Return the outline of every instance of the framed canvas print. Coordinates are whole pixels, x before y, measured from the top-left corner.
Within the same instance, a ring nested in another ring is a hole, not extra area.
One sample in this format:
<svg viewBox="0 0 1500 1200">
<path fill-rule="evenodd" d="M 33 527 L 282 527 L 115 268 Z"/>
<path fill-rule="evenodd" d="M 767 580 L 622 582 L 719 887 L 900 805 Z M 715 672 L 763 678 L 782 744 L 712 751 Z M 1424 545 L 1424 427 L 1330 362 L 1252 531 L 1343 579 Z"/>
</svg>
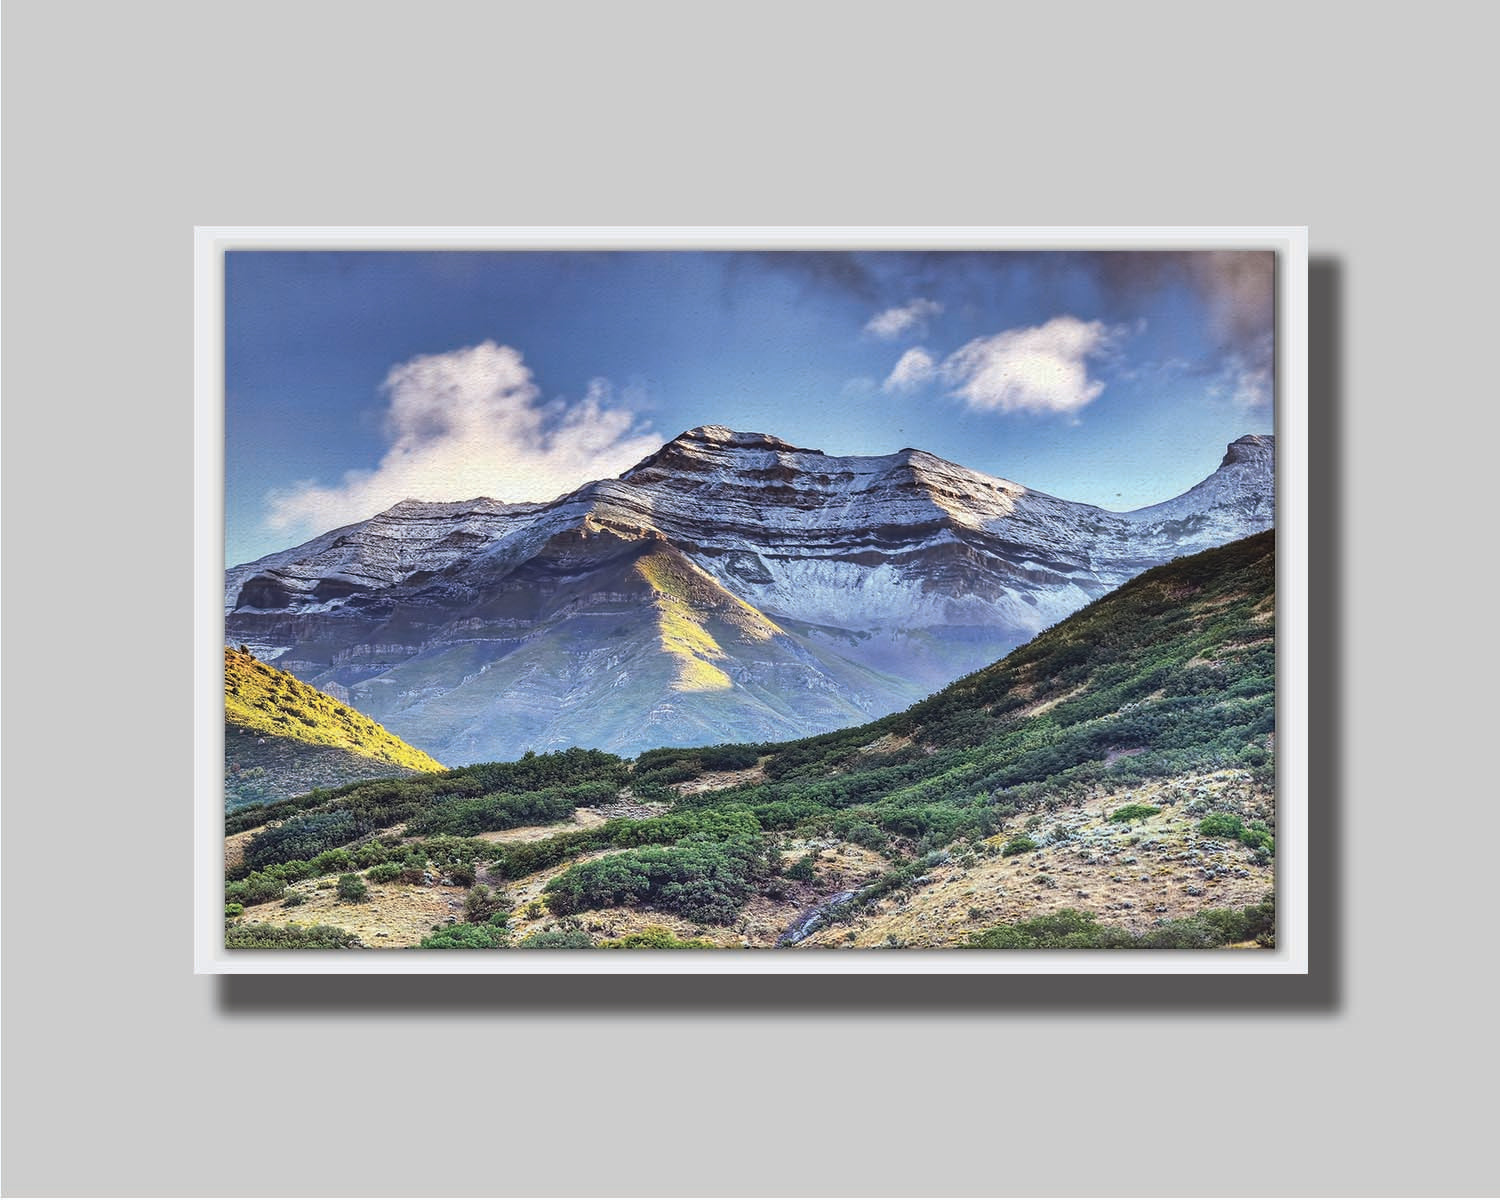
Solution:
<svg viewBox="0 0 1500 1200">
<path fill-rule="evenodd" d="M 201 229 L 197 231 L 196 964 L 200 972 L 1021 972 L 1306 973 L 1306 241 L 1304 229 L 565 229 Z"/>
</svg>

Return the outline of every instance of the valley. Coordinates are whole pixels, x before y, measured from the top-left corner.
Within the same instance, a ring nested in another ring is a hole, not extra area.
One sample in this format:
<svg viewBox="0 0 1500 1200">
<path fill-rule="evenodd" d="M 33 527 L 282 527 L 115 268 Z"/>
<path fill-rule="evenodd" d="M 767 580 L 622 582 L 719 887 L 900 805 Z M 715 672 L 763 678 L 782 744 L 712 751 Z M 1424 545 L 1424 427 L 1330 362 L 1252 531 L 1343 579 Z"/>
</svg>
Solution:
<svg viewBox="0 0 1500 1200">
<path fill-rule="evenodd" d="M 1274 946 L 1275 798 L 1275 536 L 1269 530 L 1144 571 L 1002 658 L 899 713 L 813 738 L 653 749 L 630 758 L 575 748 L 400 779 L 357 781 L 235 811 L 226 816 L 226 933 L 234 947 L 309 945 L 511 951 L 551 948 L 777 948 L 791 929 L 802 935 L 783 954 L 855 949 L 1075 947 L 1189 948 Z M 725 618 L 754 631 L 758 620 L 731 606 Z"/>
</svg>

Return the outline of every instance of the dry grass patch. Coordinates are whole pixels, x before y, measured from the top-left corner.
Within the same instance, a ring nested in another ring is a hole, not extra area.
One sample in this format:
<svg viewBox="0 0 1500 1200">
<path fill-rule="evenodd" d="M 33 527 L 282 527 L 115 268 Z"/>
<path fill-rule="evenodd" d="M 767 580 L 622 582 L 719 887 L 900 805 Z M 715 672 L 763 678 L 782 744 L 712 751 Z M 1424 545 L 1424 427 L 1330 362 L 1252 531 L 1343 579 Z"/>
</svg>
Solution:
<svg viewBox="0 0 1500 1200">
<path fill-rule="evenodd" d="M 675 791 L 680 795 L 692 795 L 755 783 L 763 782 L 765 778 L 763 761 L 752 767 L 727 771 L 705 772 L 692 779 L 669 785 Z"/>
<path fill-rule="evenodd" d="M 289 908 L 274 902 L 247 908 L 241 920 L 252 923 L 264 922 L 279 925 L 331 925 L 357 935 L 365 946 L 373 949 L 414 947 L 432 931 L 432 925 L 444 923 L 452 915 L 462 922 L 467 889 L 462 887 L 367 883 L 370 897 L 362 902 L 341 902 L 335 889 L 337 875 L 290 884 L 290 891 L 305 898 L 302 904 Z"/>
<path fill-rule="evenodd" d="M 1274 864 L 1257 865 L 1253 852 L 1236 842 L 1200 836 L 1196 829 L 1201 807 L 1225 805 L 1247 813 L 1272 811 L 1270 794 L 1249 784 L 1242 772 L 1229 771 L 1150 784 L 1101 796 L 1083 805 L 1044 814 L 1029 835 L 1042 844 L 1039 849 L 1008 857 L 955 858 L 929 871 L 930 882 L 906 896 L 898 892 L 879 901 L 851 924 L 831 926 L 812 935 L 802 945 L 867 948 L 896 944 L 914 947 L 959 946 L 980 929 L 1070 909 L 1093 913 L 1101 923 L 1142 933 L 1161 921 L 1191 916 L 1207 908 L 1239 908 L 1258 903 L 1274 886 Z M 1111 822 L 1110 812 L 1132 802 L 1162 806 L 1161 813 L 1134 823 Z M 997 848 L 1022 831 L 1019 824 L 990 842 Z M 1053 843 L 1059 830 L 1068 836 Z"/>
<path fill-rule="evenodd" d="M 588 808 L 578 808 L 569 820 L 545 825 L 525 826 L 505 830 L 481 832 L 472 836 L 480 840 L 495 843 L 527 842 L 541 840 L 560 833 L 596 827 L 605 823 L 608 818 L 599 810 Z"/>
<path fill-rule="evenodd" d="M 224 857 L 226 870 L 235 870 L 243 865 L 246 848 L 249 841 L 267 827 L 264 825 L 225 837 Z"/>
</svg>

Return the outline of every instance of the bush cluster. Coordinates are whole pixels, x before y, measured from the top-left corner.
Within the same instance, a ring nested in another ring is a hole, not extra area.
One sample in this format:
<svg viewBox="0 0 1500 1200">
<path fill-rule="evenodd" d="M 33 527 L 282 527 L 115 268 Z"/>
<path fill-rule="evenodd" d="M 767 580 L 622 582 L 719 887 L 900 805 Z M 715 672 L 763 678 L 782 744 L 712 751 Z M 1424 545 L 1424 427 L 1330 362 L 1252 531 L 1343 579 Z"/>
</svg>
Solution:
<svg viewBox="0 0 1500 1200">
<path fill-rule="evenodd" d="M 503 925 L 463 923 L 446 927 L 423 938 L 418 947 L 424 949 L 492 949 L 503 948 L 509 944 L 509 933 Z"/>
<path fill-rule="evenodd" d="M 1113 822 L 1128 823 L 1143 820 L 1157 814 L 1161 811 L 1159 807 L 1139 803 L 1122 806 L 1113 811 L 1108 818 Z"/>
<path fill-rule="evenodd" d="M 1198 825 L 1198 832 L 1206 836 L 1238 840 L 1249 848 L 1266 857 L 1274 856 L 1274 836 L 1268 826 L 1263 821 L 1253 821 L 1247 827 L 1238 815 L 1227 812 L 1214 812 L 1203 818 Z"/>
<path fill-rule="evenodd" d="M 587 932 L 580 930 L 549 929 L 530 935 L 518 944 L 519 949 L 589 949 L 594 945 L 593 940 Z"/>
<path fill-rule="evenodd" d="M 358 946 L 360 942 L 356 936 L 336 927 L 320 925 L 308 926 L 277 926 L 265 923 L 241 923 L 226 925 L 225 944 L 228 949 L 343 949 Z"/>
<path fill-rule="evenodd" d="M 503 924 L 512 907 L 509 896 L 501 889 L 493 888 L 487 885 L 479 884 L 471 888 L 466 897 L 465 906 L 465 916 L 467 921 L 478 924 L 487 923 Z"/>
<path fill-rule="evenodd" d="M 724 924 L 731 922 L 752 890 L 752 883 L 769 875 L 766 849 L 760 837 L 743 835 L 718 841 L 697 833 L 669 847 L 652 847 L 624 852 L 573 866 L 547 883 L 544 889 L 545 904 L 558 915 L 620 905 L 650 903 L 703 923 Z"/>
<path fill-rule="evenodd" d="M 627 935 L 620 938 L 603 940 L 598 943 L 600 949 L 644 949 L 655 950 L 714 949 L 714 943 L 705 938 L 678 939 L 667 927 L 652 925 L 639 932 Z"/>
<path fill-rule="evenodd" d="M 787 878 L 799 881 L 810 882 L 815 879 L 815 856 L 809 853 L 796 860 L 785 872 Z"/>
<path fill-rule="evenodd" d="M 1251 940 L 1266 946 L 1274 946 L 1275 914 L 1274 896 L 1269 895 L 1259 904 L 1239 910 L 1209 909 L 1190 917 L 1164 922 L 1138 935 L 1122 928 L 1100 925 L 1095 915 L 1067 909 L 1016 923 L 1001 924 L 970 935 L 966 949 L 1209 949 Z"/>
<path fill-rule="evenodd" d="M 342 875 L 337 880 L 337 895 L 340 900 L 346 902 L 361 902 L 368 898 L 368 888 L 362 879 L 357 875 L 351 873 Z"/>
</svg>

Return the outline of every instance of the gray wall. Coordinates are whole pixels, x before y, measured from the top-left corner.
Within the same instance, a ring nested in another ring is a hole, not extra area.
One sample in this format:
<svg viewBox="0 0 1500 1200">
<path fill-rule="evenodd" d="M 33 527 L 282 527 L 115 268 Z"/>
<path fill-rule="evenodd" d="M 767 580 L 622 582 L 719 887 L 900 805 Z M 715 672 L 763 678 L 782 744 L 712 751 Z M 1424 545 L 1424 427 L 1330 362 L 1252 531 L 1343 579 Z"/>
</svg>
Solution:
<svg viewBox="0 0 1500 1200">
<path fill-rule="evenodd" d="M 71 4 L 13 0 L 5 7 L 5 1190 L 10 1194 L 1188 1194 L 1467 1193 L 1493 1191 L 1493 996 L 1486 988 L 1494 827 L 1488 600 L 1493 525 L 1464 530 L 1460 510 L 1484 514 L 1493 461 L 1494 323 L 1492 36 L 1469 6 L 1426 4 L 1398 18 L 1394 6 L 718 5 Z M 770 981 L 324 980 L 216 982 L 189 974 L 192 224 L 324 224 L 1108 224 L 1309 223 L 1315 256 L 1315 890 L 1323 902 L 1311 981 Z"/>
</svg>

